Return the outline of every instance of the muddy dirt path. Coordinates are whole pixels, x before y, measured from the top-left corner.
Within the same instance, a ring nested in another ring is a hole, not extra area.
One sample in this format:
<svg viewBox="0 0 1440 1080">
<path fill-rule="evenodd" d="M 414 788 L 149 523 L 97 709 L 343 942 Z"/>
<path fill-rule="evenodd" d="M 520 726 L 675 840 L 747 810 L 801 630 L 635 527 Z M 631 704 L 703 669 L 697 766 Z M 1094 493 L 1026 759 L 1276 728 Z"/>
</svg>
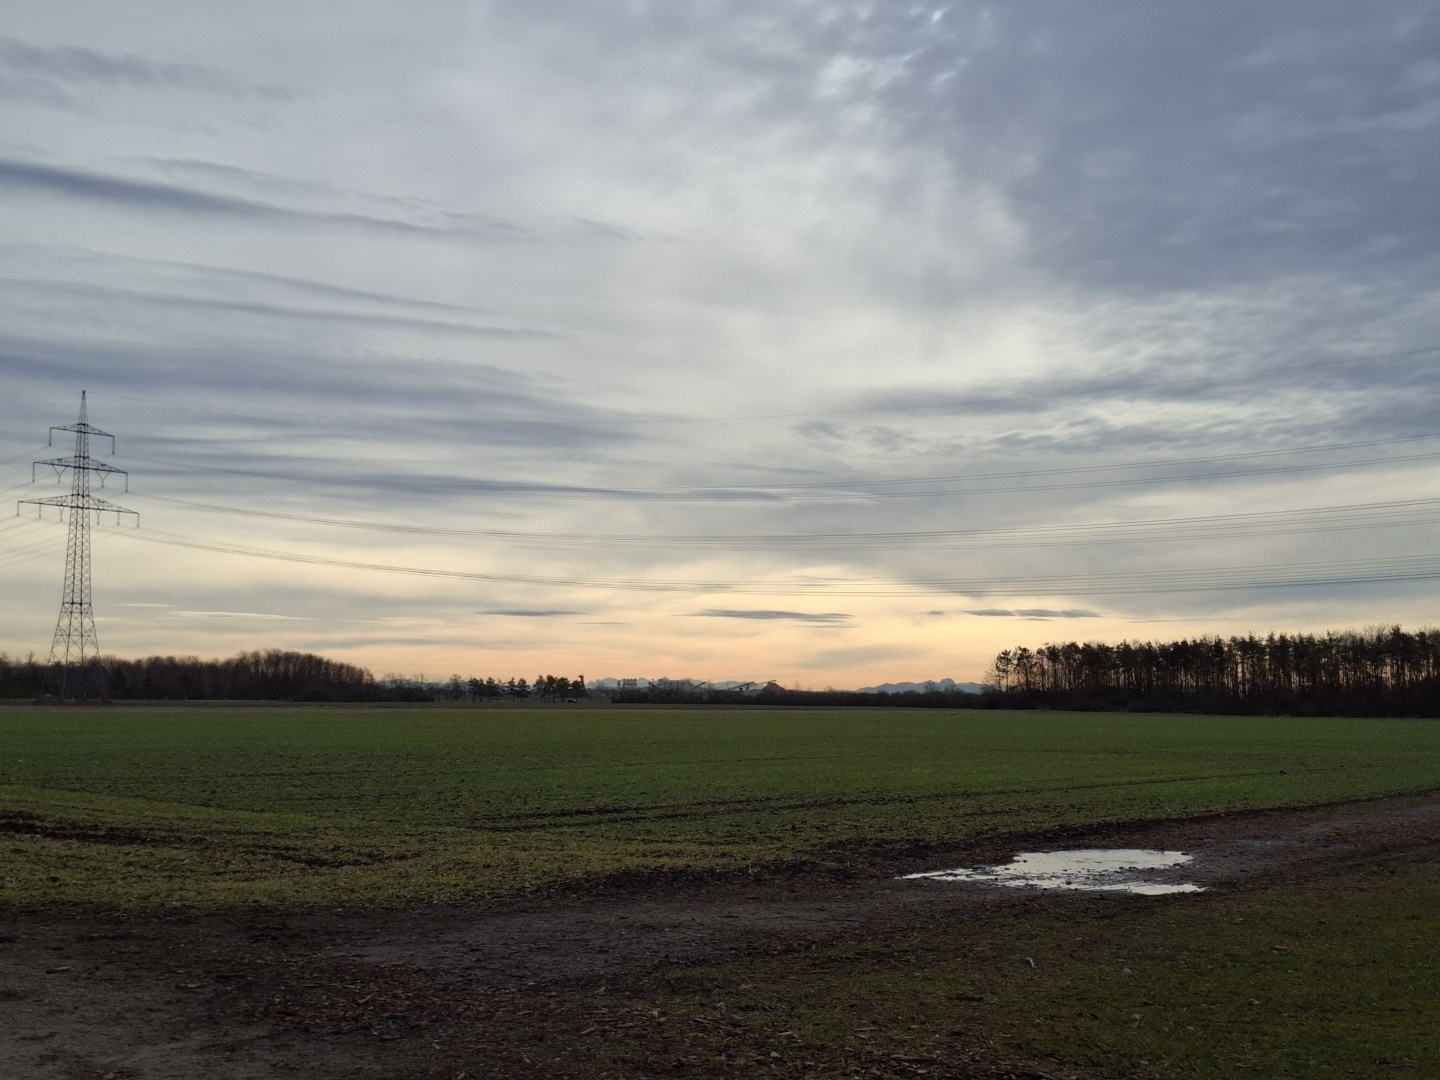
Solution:
<svg viewBox="0 0 1440 1080">
<path fill-rule="evenodd" d="M 618 1021 L 607 1003 L 656 972 L 840 941 L 861 941 L 949 920 L 994 918 L 1070 905 L 1166 902 L 1160 898 L 1032 891 L 897 880 L 898 874 L 1003 861 L 1020 850 L 1108 847 L 1163 848 L 1195 855 L 1179 877 L 1210 889 L 1231 890 L 1306 878 L 1380 857 L 1440 847 L 1440 792 L 1305 810 L 1231 815 L 1190 821 L 1067 831 L 961 847 L 875 854 L 849 874 L 794 871 L 745 880 L 699 882 L 660 878 L 607 883 L 586 891 L 463 907 L 426 907 L 397 912 L 333 911 L 131 916 L 11 911 L 0 913 L 0 1075 L 11 1080 L 251 1080 L 258 1077 L 465 1077 L 627 1075 L 587 1056 L 577 1036 Z M 979 1056 L 936 1076 L 1042 1076 Z M 727 1062 L 723 1024 L 693 1032 L 713 1061 Z M 747 1076 L 743 1060 L 688 1071 L 688 1075 Z M 902 1062 L 868 1066 L 881 1075 L 921 1075 Z"/>
</svg>

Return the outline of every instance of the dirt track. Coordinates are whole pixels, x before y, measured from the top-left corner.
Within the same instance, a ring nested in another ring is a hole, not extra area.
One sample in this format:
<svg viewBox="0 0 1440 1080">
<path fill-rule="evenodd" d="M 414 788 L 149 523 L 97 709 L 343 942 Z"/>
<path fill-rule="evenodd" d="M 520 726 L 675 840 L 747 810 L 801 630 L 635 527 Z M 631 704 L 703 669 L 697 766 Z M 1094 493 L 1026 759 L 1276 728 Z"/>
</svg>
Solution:
<svg viewBox="0 0 1440 1080">
<path fill-rule="evenodd" d="M 688 1018 L 680 1036 L 674 1019 L 614 1006 L 615 996 L 699 963 L 801 949 L 818 942 L 857 941 L 957 918 L 981 919 L 1069 905 L 1164 903 L 1164 898 L 1031 892 L 894 880 L 898 873 L 999 861 L 1021 849 L 1099 846 L 1177 848 L 1197 856 L 1182 877 L 1217 890 L 1301 879 L 1397 852 L 1440 848 L 1440 796 L 1429 794 L 1293 812 L 1236 815 L 1177 823 L 1085 830 L 973 847 L 879 855 L 854 875 L 779 874 L 755 880 L 702 882 L 656 879 L 611 883 L 582 895 L 552 895 L 463 908 L 428 907 L 400 912 L 240 913 L 128 917 L 16 911 L 0 915 L 0 1074 L 10 1080 L 152 1080 L 202 1077 L 235 1080 L 291 1074 L 309 1077 L 450 1077 L 646 1075 L 668 1071 L 663 1062 L 620 1073 L 586 1050 L 586 1033 L 627 1032 L 642 1063 L 647 1038 L 688 1075 L 746 1076 L 765 1055 L 727 1057 L 735 1035 L 723 1015 Z M 957 1049 L 955 1061 L 930 1076 L 1042 1076 Z M 921 1067 L 898 1061 L 864 1063 L 878 1075 L 916 1075 Z M 674 1057 L 679 1042 L 696 1053 Z"/>
</svg>

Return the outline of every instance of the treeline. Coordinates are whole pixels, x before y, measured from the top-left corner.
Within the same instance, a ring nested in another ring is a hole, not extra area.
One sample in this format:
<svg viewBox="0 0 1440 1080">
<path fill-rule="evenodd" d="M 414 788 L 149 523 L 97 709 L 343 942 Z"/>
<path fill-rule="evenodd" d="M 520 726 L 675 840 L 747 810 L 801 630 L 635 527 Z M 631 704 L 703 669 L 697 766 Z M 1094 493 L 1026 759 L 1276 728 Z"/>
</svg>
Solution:
<svg viewBox="0 0 1440 1080">
<path fill-rule="evenodd" d="M 587 696 L 583 674 L 572 681 L 566 677 L 549 675 L 537 676 L 532 684 L 523 678 L 517 679 L 512 678 L 502 682 L 492 678 L 481 679 L 477 677 L 466 678 L 453 674 L 438 695 L 446 699 L 476 701 L 510 699 L 534 699 L 542 701 L 557 701 L 578 700 Z"/>
<path fill-rule="evenodd" d="M 1297 713 L 1327 715 L 1440 715 L 1440 629 L 1407 632 L 1394 626 L 1322 634 L 1271 634 L 1267 636 L 1202 637 L 1168 642 L 1074 642 L 1008 649 L 998 654 L 988 678 L 995 691 L 985 696 L 1001 707 L 1053 707 L 1095 709 L 1141 709 L 1244 713 Z"/>
<path fill-rule="evenodd" d="M 65 692 L 72 697 L 82 685 L 86 696 L 102 694 L 111 699 L 188 700 L 383 700 L 393 696 L 393 692 L 378 685 L 369 670 L 309 653 L 269 650 L 241 653 L 231 658 L 206 660 L 195 657 L 152 657 L 130 660 L 106 657 L 83 670 L 66 673 L 71 686 Z M 38 698 L 59 693 L 59 671 L 33 657 L 22 660 L 0 654 L 0 698 Z"/>
<path fill-rule="evenodd" d="M 0 698 L 85 697 L 118 700 L 213 700 L 376 701 L 428 702 L 437 700 L 478 701 L 509 699 L 561 701 L 585 697 L 583 676 L 573 679 L 545 674 L 533 680 L 451 676 L 448 682 L 429 682 L 393 677 L 377 680 L 368 669 L 309 653 L 269 650 L 241 653 L 231 658 L 206 660 L 195 657 L 104 658 L 82 670 L 61 671 L 31 657 L 19 660 L 0 652 Z"/>
<path fill-rule="evenodd" d="M 612 691 L 609 696 L 614 704 L 694 705 L 785 705 L 943 708 L 952 709 L 997 707 L 991 694 L 976 694 L 958 690 L 910 691 L 897 693 L 832 690 L 814 691 L 777 688 L 764 690 L 757 694 L 730 690 L 696 690 L 664 689 L 652 687 Z"/>
</svg>

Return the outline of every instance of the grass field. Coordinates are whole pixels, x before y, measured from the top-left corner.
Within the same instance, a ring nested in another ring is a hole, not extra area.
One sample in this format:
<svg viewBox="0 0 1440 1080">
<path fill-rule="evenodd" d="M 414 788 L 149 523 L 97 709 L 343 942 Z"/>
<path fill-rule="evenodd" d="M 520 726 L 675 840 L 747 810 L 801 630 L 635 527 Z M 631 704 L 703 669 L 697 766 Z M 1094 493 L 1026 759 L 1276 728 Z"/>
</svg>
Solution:
<svg viewBox="0 0 1440 1080">
<path fill-rule="evenodd" d="M 856 1031 L 913 1060 L 923 1060 L 957 1032 L 981 1035 L 1006 1058 L 1041 1061 L 1068 1074 L 1165 1080 L 1213 1080 L 1228 1076 L 1305 1079 L 1440 1075 L 1440 947 L 1435 932 L 1440 900 L 1440 867 L 1431 856 L 1343 870 L 1320 881 L 1241 893 L 1191 896 L 1166 904 L 1138 902 L 943 925 L 871 942 L 836 945 L 798 956 L 742 961 L 684 975 L 692 1007 L 721 996 L 751 1030 L 747 1043 L 820 1058 L 830 1048 L 856 1045 Z"/>
<path fill-rule="evenodd" d="M 1110 821 L 1171 818 L 1227 810 L 1321 803 L 1440 786 L 1440 723 L 1432 720 L 1230 717 L 863 709 L 725 710 L 349 708 L 351 707 L 3 709 L 0 719 L 0 902 L 87 902 L 125 906 L 459 901 L 639 869 L 733 870 L 791 861 L 851 865 L 871 850 Z"/>
<path fill-rule="evenodd" d="M 0 908 L 29 930 L 0 939 L 22 943 L 58 904 L 97 905 L 138 926 L 198 919 L 165 906 L 212 910 L 243 928 L 216 960 L 227 980 L 253 945 L 247 909 L 358 909 L 433 900 L 479 900 L 641 869 L 736 871 L 787 863 L 862 871 L 895 850 L 1067 827 L 1335 802 L 1440 787 L 1440 721 L 848 709 L 732 710 L 365 708 L 361 707 L 0 709 Z M 1416 838 L 1311 876 L 1168 898 L 1113 898 L 975 908 L 975 914 L 771 953 L 764 948 L 635 976 L 610 992 L 589 983 L 500 996 L 477 1031 L 500 1049 L 501 1075 L 650 1076 L 657 1060 L 688 1076 L 993 1076 L 943 1064 L 961 1050 L 987 1061 L 1033 1061 L 1064 1075 L 1196 1080 L 1243 1075 L 1294 1078 L 1440 1076 L 1439 868 L 1433 844 Z M 294 986 L 256 990 L 256 1007 L 300 1041 L 286 1008 L 329 987 L 323 937 L 291 946 Z M 77 934 L 61 914 L 57 940 L 67 966 L 100 949 L 99 967 L 128 961 L 131 938 Z M 427 1033 L 398 1075 L 435 1075 Z M 571 1052 L 574 1071 L 537 1072 L 534 1063 Z M 165 958 L 155 993 L 173 992 L 175 959 Z M 40 952 L 41 980 L 71 970 Z M 187 979 L 210 971 L 185 947 Z M 404 965 L 376 968 L 375 978 L 404 978 Z M 776 886 L 805 890 L 803 875 Z"/>
</svg>

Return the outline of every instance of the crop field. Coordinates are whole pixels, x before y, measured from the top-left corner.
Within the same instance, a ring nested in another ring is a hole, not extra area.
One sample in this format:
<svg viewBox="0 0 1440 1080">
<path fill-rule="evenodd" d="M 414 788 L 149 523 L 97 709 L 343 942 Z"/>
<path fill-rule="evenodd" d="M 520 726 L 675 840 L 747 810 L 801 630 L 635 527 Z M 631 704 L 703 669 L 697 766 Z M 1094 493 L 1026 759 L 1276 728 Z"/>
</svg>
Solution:
<svg viewBox="0 0 1440 1080">
<path fill-rule="evenodd" d="M 1324 803 L 1440 786 L 1440 723 L 1431 720 L 1222 717 L 865 709 L 721 710 L 346 708 L 117 708 L 68 710 L 17 708 L 0 711 L 1 898 L 13 901 L 79 901 L 125 905 L 457 901 L 637 870 L 671 869 L 729 871 L 795 862 L 851 866 L 869 851 L 1107 822 L 1166 819 L 1240 809 Z"/>
<path fill-rule="evenodd" d="M 284 706 L 0 709 L 0 1075 L 52 1080 L 84 1076 L 354 1077 L 719 1077 L 1151 1080 L 1440 1076 L 1440 721 L 869 709 L 681 709 Z M 1205 891 L 1161 897 L 990 889 L 895 880 L 904 869 L 973 864 L 1038 847 L 1156 847 L 1199 852 Z"/>
</svg>

